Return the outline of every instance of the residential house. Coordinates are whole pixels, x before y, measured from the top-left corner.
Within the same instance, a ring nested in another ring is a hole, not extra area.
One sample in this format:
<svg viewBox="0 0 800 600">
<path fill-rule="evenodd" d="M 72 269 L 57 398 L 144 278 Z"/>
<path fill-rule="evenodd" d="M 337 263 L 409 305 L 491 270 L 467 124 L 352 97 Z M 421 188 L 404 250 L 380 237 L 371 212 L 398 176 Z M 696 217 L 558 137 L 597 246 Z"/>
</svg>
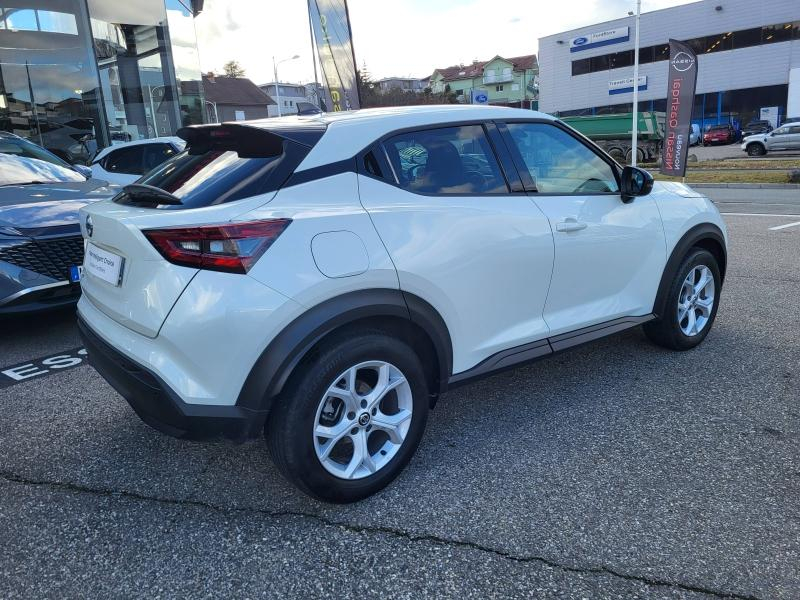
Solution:
<svg viewBox="0 0 800 600">
<path fill-rule="evenodd" d="M 411 78 L 391 77 L 378 80 L 374 82 L 380 93 L 385 93 L 393 89 L 397 89 L 405 91 L 422 92 L 428 83 L 428 78 Z"/>
<path fill-rule="evenodd" d="M 272 117 L 282 115 L 297 115 L 297 103 L 312 102 L 308 97 L 306 86 L 302 84 L 280 83 L 271 82 L 257 86 L 277 102 L 269 107 L 269 116 Z M 278 109 L 277 101 L 280 101 L 280 112 Z"/>
<path fill-rule="evenodd" d="M 268 107 L 275 105 L 275 101 L 250 80 L 246 78 L 235 78 L 224 76 L 216 76 L 212 73 L 202 76 L 208 120 L 212 122 L 219 122 L 265 118 L 269 116 Z"/>
<path fill-rule="evenodd" d="M 487 96 L 489 104 L 526 108 L 536 108 L 538 103 L 538 64 L 536 54 L 517 57 L 505 58 L 498 55 L 487 61 L 475 61 L 469 65 L 458 65 L 435 70 L 430 78 L 430 86 L 433 93 L 442 93 L 449 91 L 455 93 L 458 100 L 465 103 L 473 102 L 473 97 L 483 95 Z"/>
</svg>

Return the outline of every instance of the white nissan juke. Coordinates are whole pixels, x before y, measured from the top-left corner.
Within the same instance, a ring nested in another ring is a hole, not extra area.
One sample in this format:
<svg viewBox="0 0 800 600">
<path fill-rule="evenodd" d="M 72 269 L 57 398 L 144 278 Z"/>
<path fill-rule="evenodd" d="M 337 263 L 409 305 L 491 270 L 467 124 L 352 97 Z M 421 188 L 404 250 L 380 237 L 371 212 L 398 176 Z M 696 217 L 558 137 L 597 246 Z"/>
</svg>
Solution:
<svg viewBox="0 0 800 600">
<path fill-rule="evenodd" d="M 326 501 L 351 502 L 380 490 L 398 475 L 419 445 L 429 411 L 444 390 L 639 324 L 654 343 L 676 350 L 692 349 L 706 337 L 715 318 L 727 262 L 725 225 L 711 200 L 679 183 L 655 183 L 646 171 L 619 165 L 588 140 L 549 115 L 509 108 L 456 106 L 381 109 L 189 127 L 179 131 L 188 148 L 112 198 L 82 209 L 80 222 L 87 241 L 78 321 L 91 362 L 148 425 L 173 436 L 199 438 L 222 436 L 239 441 L 265 434 L 271 455 L 282 473 L 304 491 Z"/>
</svg>

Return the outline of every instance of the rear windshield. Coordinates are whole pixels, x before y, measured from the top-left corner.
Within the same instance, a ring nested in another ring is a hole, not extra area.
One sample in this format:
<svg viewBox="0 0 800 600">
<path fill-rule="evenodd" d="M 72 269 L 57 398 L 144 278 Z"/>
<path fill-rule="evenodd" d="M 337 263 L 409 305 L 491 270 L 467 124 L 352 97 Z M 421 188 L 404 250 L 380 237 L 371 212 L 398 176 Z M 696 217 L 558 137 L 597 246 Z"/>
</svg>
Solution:
<svg viewBox="0 0 800 600">
<path fill-rule="evenodd" d="M 42 183 L 85 182 L 85 177 L 75 171 L 57 157 L 40 147 L 26 140 L 9 138 L 0 138 L 0 186 Z"/>
<path fill-rule="evenodd" d="M 259 158 L 242 158 L 234 151 L 212 150 L 199 155 L 192 155 L 187 152 L 180 153 L 143 177 L 139 182 L 160 188 L 179 198 L 182 203 L 178 208 L 190 208 L 208 206 L 237 200 L 257 195 L 268 191 L 266 184 L 271 173 L 281 157 Z"/>
<path fill-rule="evenodd" d="M 239 129 L 223 131 L 218 138 L 206 135 L 201 138 L 190 142 L 187 149 L 163 163 L 140 179 L 138 183 L 160 188 L 180 200 L 180 204 L 159 206 L 163 209 L 182 209 L 202 207 L 235 201 L 277 190 L 285 182 L 309 151 L 310 147 L 264 131 Z M 124 192 L 115 200 L 125 203 Z"/>
</svg>

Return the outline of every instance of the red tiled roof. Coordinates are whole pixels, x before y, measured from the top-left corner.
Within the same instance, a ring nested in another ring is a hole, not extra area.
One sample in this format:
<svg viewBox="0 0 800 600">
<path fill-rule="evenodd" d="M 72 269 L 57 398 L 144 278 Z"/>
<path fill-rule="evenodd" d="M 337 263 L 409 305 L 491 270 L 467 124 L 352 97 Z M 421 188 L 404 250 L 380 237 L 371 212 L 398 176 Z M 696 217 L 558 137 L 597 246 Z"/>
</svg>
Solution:
<svg viewBox="0 0 800 600">
<path fill-rule="evenodd" d="M 488 61 L 482 61 L 463 66 L 459 65 L 434 70 L 442 75 L 444 81 L 451 81 L 461 79 L 476 77 L 482 75 L 485 65 L 495 58 Z M 510 58 L 498 57 L 513 64 L 517 69 L 522 70 L 531 69 L 537 67 L 537 56 L 534 54 Z"/>
</svg>

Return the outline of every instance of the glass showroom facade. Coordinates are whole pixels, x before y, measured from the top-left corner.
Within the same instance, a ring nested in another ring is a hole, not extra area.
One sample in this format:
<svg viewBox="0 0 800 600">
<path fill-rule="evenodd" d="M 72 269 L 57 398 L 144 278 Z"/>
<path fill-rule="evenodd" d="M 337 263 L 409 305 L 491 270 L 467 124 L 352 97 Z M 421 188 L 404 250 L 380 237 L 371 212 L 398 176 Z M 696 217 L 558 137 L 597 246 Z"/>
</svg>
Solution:
<svg viewBox="0 0 800 600">
<path fill-rule="evenodd" d="M 194 15 L 199 12 L 198 3 L 183 0 L 0 0 L 0 130 L 8 131 L 37 143 L 72 163 L 85 163 L 100 149 L 116 141 L 127 141 L 173 134 L 180 126 L 203 122 L 203 103 L 200 68 L 194 26 Z"/>
</svg>

